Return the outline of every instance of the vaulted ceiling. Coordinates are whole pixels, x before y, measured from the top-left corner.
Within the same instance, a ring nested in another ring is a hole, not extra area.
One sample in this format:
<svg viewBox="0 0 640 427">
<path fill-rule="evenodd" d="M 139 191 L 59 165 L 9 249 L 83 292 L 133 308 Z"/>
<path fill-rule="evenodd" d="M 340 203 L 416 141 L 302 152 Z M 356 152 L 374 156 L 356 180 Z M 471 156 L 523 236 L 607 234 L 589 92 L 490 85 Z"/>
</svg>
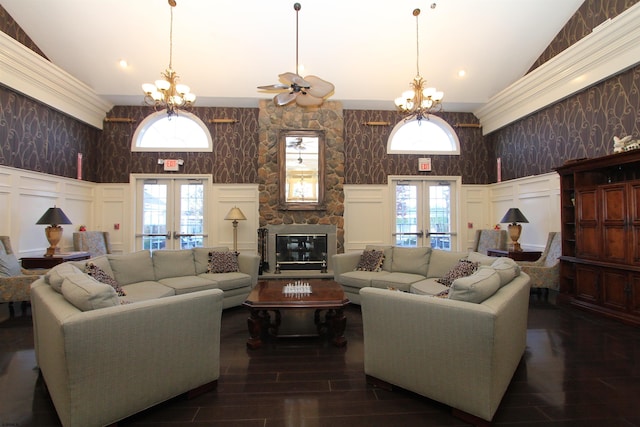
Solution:
<svg viewBox="0 0 640 427">
<path fill-rule="evenodd" d="M 397 0 L 302 0 L 299 15 L 299 62 L 306 68 L 302 75 L 316 75 L 335 84 L 335 92 L 331 98 L 352 109 L 394 109 L 393 99 L 406 89 L 416 73 L 416 22 L 412 12 L 416 7 L 422 10 L 419 19 L 420 73 L 430 84 L 445 92 L 444 106 L 445 110 L 471 112 L 483 105 L 493 96 L 523 76 L 584 0 L 443 0 L 435 1 Z M 1 0 L 1 4 L 52 62 L 91 87 L 99 95 L 115 105 L 139 105 L 143 104 L 142 83 L 155 81 L 169 64 L 169 39 L 170 7 L 166 0 L 120 0 L 98 1 L 76 0 Z M 296 61 L 296 15 L 293 0 L 178 0 L 174 12 L 173 43 L 173 68 L 198 97 L 196 106 L 257 107 L 257 100 L 274 96 L 257 90 L 257 86 L 277 83 L 278 74 L 294 70 Z M 119 66 L 121 58 L 128 62 L 126 69 Z M 459 76 L 460 69 L 466 72 L 464 77 Z"/>
</svg>

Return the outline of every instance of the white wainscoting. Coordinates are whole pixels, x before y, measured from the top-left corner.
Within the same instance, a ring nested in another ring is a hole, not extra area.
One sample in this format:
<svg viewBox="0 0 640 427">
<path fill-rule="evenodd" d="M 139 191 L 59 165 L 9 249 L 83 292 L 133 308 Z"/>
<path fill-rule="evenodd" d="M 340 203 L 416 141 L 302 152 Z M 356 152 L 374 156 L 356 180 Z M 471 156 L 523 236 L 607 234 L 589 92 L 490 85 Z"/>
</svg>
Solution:
<svg viewBox="0 0 640 427">
<path fill-rule="evenodd" d="M 344 185 L 345 196 L 344 219 L 344 244 L 345 252 L 355 251 L 364 249 L 369 244 L 390 244 L 392 231 L 392 218 L 387 185 Z"/>
<path fill-rule="evenodd" d="M 238 222 L 238 252 L 257 253 L 257 230 L 259 226 L 259 193 L 257 184 L 213 184 L 212 196 L 210 200 L 210 212 L 212 213 L 210 231 L 208 242 L 212 246 L 226 246 L 233 249 L 233 232 L 232 221 L 223 219 L 233 207 L 239 207 L 248 220 Z"/>
</svg>

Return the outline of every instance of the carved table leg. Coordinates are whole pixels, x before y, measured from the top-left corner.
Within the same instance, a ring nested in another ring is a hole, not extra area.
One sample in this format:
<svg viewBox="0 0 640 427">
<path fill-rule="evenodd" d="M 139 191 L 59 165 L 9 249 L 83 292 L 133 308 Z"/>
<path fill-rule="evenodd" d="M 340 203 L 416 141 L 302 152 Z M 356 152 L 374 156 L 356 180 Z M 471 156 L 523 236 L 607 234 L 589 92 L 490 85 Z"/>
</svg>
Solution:
<svg viewBox="0 0 640 427">
<path fill-rule="evenodd" d="M 268 326 L 270 322 L 269 315 L 267 311 L 251 309 L 250 316 L 247 320 L 248 329 L 249 331 L 250 337 L 247 341 L 247 346 L 252 349 L 260 348 L 262 344 L 263 326 Z"/>
<path fill-rule="evenodd" d="M 332 335 L 332 341 L 334 345 L 338 347 L 342 347 L 346 345 L 347 341 L 344 334 L 346 327 L 346 318 L 344 314 L 343 309 L 337 309 L 335 310 L 330 310 L 327 314 L 326 320 L 329 325 Z M 330 312 L 333 312 L 330 318 L 329 315 Z"/>
</svg>

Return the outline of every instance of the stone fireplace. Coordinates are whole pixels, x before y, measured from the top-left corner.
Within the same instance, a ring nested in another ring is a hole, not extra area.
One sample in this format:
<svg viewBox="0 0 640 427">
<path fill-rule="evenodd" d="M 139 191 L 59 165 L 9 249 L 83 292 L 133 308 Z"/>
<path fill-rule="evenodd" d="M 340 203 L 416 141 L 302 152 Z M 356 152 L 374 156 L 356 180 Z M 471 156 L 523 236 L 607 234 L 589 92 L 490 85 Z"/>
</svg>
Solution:
<svg viewBox="0 0 640 427">
<path fill-rule="evenodd" d="M 342 103 L 335 101 L 326 101 L 319 107 L 299 107 L 295 103 L 285 106 L 278 106 L 271 100 L 260 100 L 259 105 L 259 137 L 258 174 L 260 227 L 268 229 L 267 255 L 269 271 L 274 272 L 276 264 L 276 235 L 290 234 L 327 235 L 327 267 L 331 272 L 331 255 L 344 251 L 344 218 L 344 121 Z M 318 130 L 324 132 L 325 150 L 325 202 L 323 209 L 311 210 L 282 209 L 279 201 L 278 132 L 283 130 Z"/>
</svg>

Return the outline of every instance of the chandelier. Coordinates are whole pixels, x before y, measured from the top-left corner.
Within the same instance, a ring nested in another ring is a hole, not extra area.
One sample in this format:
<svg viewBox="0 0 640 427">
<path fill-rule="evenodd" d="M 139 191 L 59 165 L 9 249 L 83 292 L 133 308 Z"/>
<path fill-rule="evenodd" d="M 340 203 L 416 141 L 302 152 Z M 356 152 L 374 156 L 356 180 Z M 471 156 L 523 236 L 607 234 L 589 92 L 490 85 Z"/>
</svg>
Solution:
<svg viewBox="0 0 640 427">
<path fill-rule="evenodd" d="M 179 108 L 188 108 L 193 104 L 196 98 L 195 94 L 190 92 L 190 88 L 186 85 L 177 83 L 179 78 L 172 66 L 173 28 L 173 9 L 176 5 L 175 0 L 167 0 L 171 8 L 169 59 L 169 65 L 167 69 L 161 73 L 162 79 L 156 80 L 154 84 L 148 83 L 143 84 L 142 88 L 145 94 L 144 102 L 148 105 L 154 106 L 157 110 L 165 108 L 169 117 L 176 115 Z"/>
<path fill-rule="evenodd" d="M 415 118 L 419 121 L 426 117 L 433 112 L 441 110 L 442 106 L 441 102 L 444 95 L 442 91 L 438 91 L 433 87 L 426 87 L 426 81 L 420 76 L 419 67 L 419 35 L 418 17 L 420 13 L 420 9 L 414 9 L 413 14 L 416 18 L 416 47 L 417 59 L 416 64 L 417 72 L 416 76 L 410 84 L 411 89 L 403 92 L 401 96 L 395 99 L 395 104 L 399 111 L 406 115 L 405 120 L 409 120 Z M 435 8 L 435 2 L 431 7 Z"/>
</svg>

